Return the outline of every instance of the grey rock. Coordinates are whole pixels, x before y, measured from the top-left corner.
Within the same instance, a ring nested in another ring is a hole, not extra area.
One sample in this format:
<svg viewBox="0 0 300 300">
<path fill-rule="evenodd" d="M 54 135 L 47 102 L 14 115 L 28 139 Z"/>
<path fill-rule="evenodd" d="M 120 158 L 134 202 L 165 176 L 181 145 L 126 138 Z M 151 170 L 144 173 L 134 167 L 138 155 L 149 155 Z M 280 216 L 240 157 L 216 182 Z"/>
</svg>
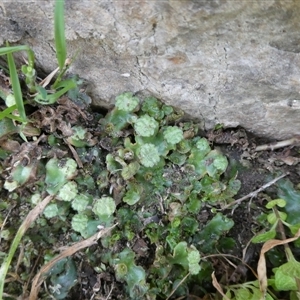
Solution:
<svg viewBox="0 0 300 300">
<path fill-rule="evenodd" d="M 300 21 L 300 0 L 280 1 L 276 0 L 260 1 L 193 0 L 111 1 L 66 0 L 65 8 L 68 49 L 70 56 L 78 52 L 77 59 L 69 70 L 90 82 L 90 93 L 95 105 L 110 107 L 117 95 L 125 91 L 130 91 L 142 95 L 153 95 L 167 103 L 181 108 L 189 115 L 202 123 L 205 129 L 213 128 L 217 123 L 223 123 L 225 127 L 241 126 L 257 135 L 271 138 L 282 139 L 299 134 L 300 122 L 300 55 Z M 56 68 L 53 34 L 53 11 L 54 1 L 22 1 L 7 0 L 0 2 L 0 13 L 1 45 L 7 40 L 12 44 L 29 44 L 36 53 L 37 63 L 46 73 Z"/>
</svg>

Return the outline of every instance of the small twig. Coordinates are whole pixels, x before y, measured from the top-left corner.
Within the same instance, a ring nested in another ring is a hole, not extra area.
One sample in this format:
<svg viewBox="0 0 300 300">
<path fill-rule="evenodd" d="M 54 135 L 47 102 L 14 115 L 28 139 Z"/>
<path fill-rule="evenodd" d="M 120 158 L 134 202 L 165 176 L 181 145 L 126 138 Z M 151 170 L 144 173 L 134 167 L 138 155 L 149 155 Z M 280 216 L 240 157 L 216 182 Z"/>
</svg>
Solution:
<svg viewBox="0 0 300 300">
<path fill-rule="evenodd" d="M 0 270 L 0 299 L 2 299 L 5 280 L 6 275 L 7 273 L 13 257 L 20 242 L 27 230 L 30 226 L 38 217 L 44 210 L 45 208 L 53 198 L 53 196 L 52 195 L 48 195 L 30 211 L 20 226 L 17 232 L 11 245 L 8 253 L 1 265 Z"/>
<path fill-rule="evenodd" d="M 253 274 L 256 278 L 258 277 L 257 273 L 254 271 L 252 267 L 247 264 L 244 260 L 236 256 L 229 254 L 210 254 L 212 255 L 207 255 L 203 257 L 202 256 L 202 260 L 203 260 L 214 257 L 230 257 L 238 260 L 244 265 L 250 269 Z"/>
<path fill-rule="evenodd" d="M 109 293 L 107 296 L 106 299 L 107 300 L 109 299 L 114 287 L 114 286 L 113 282 Z"/>
<path fill-rule="evenodd" d="M 35 276 L 32 282 L 31 291 L 30 290 L 29 300 L 34 300 L 38 299 L 38 294 L 40 287 L 40 286 L 43 282 L 45 280 L 44 275 L 45 274 L 50 271 L 57 262 L 66 257 L 68 257 L 74 254 L 78 251 L 85 248 L 97 243 L 97 242 L 101 237 L 109 232 L 115 227 L 119 224 L 117 223 L 112 226 L 104 229 L 90 237 L 84 240 L 80 241 L 76 243 L 64 250 L 58 255 L 54 257 L 54 258 L 44 265 L 42 267 L 38 273 Z"/>
<path fill-rule="evenodd" d="M 186 279 L 190 274 L 189 272 L 178 284 L 172 291 L 170 295 L 166 298 L 166 300 L 170 299 L 170 298 L 175 292 L 178 288 Z"/>
<path fill-rule="evenodd" d="M 77 163 L 79 167 L 79 168 L 83 168 L 83 165 L 80 158 L 79 157 L 76 151 L 72 145 L 65 139 L 64 140 L 68 146 L 71 151 L 73 156 Z"/>
<path fill-rule="evenodd" d="M 0 233 L 3 231 L 9 216 L 12 210 L 15 206 L 15 204 L 9 211 L 4 220 L 0 228 Z M 0 243 L 1 241 L 1 233 L 0 235 Z"/>
<path fill-rule="evenodd" d="M 238 205 L 243 201 L 249 198 L 251 198 L 256 197 L 258 193 L 264 190 L 269 187 L 275 183 L 279 180 L 288 175 L 290 173 L 286 173 L 274 179 L 261 187 L 255 191 L 250 193 L 249 194 L 238 199 L 230 203 L 223 207 L 222 208 L 221 210 L 224 210 L 236 204 Z"/>
<path fill-rule="evenodd" d="M 300 143 L 300 137 L 298 136 L 297 136 L 290 139 L 273 143 L 266 144 L 258 146 L 255 149 L 255 151 L 273 150 L 284 147 L 292 145 L 299 143 Z"/>
</svg>

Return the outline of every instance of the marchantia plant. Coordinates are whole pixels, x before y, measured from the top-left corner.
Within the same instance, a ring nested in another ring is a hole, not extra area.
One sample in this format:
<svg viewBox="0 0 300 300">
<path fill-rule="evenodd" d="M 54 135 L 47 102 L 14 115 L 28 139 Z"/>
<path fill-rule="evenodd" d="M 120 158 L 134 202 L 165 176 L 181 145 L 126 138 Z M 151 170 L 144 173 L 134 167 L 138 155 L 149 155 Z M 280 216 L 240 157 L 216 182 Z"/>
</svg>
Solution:
<svg viewBox="0 0 300 300">
<path fill-rule="evenodd" d="M 81 124 L 71 127 L 73 134 L 65 137 L 53 132 L 54 138 L 48 140 L 56 154 L 46 162 L 40 159 L 36 179 L 45 176 L 45 183 L 36 187 L 30 202 L 32 206 L 40 199 L 43 189 L 55 197 L 37 222 L 43 226 L 43 236 L 53 236 L 49 242 L 56 242 L 55 236 L 68 231 L 70 242 L 90 237 L 98 231 L 100 227 L 108 227 L 118 223 L 111 233 L 101 239 L 101 250 L 94 252 L 87 250 L 85 253 L 90 261 L 99 261 L 97 272 L 105 272 L 114 274 L 117 280 L 124 283 L 124 299 L 164 299 L 168 295 L 179 297 L 187 294 L 189 287 L 196 282 L 198 286 L 211 282 L 210 275 L 213 271 L 212 265 L 206 260 L 200 258 L 205 255 L 226 251 L 232 246 L 232 240 L 223 236 L 234 226 L 233 221 L 219 213 L 210 212 L 210 221 L 202 222 L 199 216 L 205 206 L 210 208 L 230 202 L 241 186 L 236 178 L 225 178 L 224 173 L 228 165 L 226 157 L 217 150 L 213 150 L 206 138 L 198 136 L 198 127 L 191 122 L 181 122 L 183 113 L 170 106 L 163 104 L 153 97 L 149 97 L 141 101 L 130 93 L 124 93 L 116 98 L 115 107 L 104 117 L 99 117 L 99 124 L 90 132 Z M 17 167 L 12 170 L 3 187 L 11 191 L 25 184 L 30 176 L 19 171 Z M 55 158 L 62 150 L 66 151 L 65 143 L 75 148 L 83 167 L 76 167 L 75 159 Z M 141 260 L 148 266 L 147 270 L 138 265 Z M 64 295 L 74 284 L 70 284 L 64 291 Z M 72 281 L 75 270 L 72 262 Z M 55 281 L 52 273 L 49 284 Z M 149 247 L 155 255 L 149 256 Z M 26 167 L 30 172 L 32 168 L 30 164 Z M 137 248 L 136 243 L 144 245 Z"/>
<path fill-rule="evenodd" d="M 185 276 L 190 275 L 175 293 L 177 296 L 185 294 L 190 281 L 203 281 L 208 268 L 208 262 L 201 262 L 201 254 L 216 253 L 220 237 L 233 226 L 233 222 L 219 213 L 204 227 L 197 218 L 201 208 L 207 204 L 214 206 L 226 201 L 230 201 L 240 188 L 240 182 L 233 177 L 225 181 L 221 179 L 228 165 L 227 158 L 216 150 L 212 150 L 207 139 L 197 136 L 197 127 L 191 122 L 179 122 L 182 113 L 169 106 L 163 104 L 153 97 L 147 98 L 141 103 L 128 92 L 117 97 L 116 106 L 101 122 L 102 137 L 108 139 L 112 150 L 106 157 L 110 180 L 102 188 L 110 189 L 113 183 L 112 192 L 117 191 L 117 201 L 123 212 L 116 215 L 119 226 L 118 236 L 108 237 L 106 243 L 109 259 L 106 260 L 113 266 L 119 257 L 125 266 L 120 271 L 120 264 L 115 267 L 116 277 L 127 282 L 127 291 L 132 299 L 142 299 L 145 295 L 151 299 L 159 299 L 170 293 Z M 149 241 L 149 247 L 156 246 L 156 255 L 150 264 L 150 268 L 144 272 L 136 271 L 136 261 L 142 259 L 133 253 L 122 260 L 123 255 L 109 250 L 116 241 L 120 242 L 125 239 L 133 246 L 137 236 Z M 127 277 L 122 273 L 125 268 L 129 272 Z M 136 282 L 129 282 L 129 278 L 138 278 Z"/>
</svg>

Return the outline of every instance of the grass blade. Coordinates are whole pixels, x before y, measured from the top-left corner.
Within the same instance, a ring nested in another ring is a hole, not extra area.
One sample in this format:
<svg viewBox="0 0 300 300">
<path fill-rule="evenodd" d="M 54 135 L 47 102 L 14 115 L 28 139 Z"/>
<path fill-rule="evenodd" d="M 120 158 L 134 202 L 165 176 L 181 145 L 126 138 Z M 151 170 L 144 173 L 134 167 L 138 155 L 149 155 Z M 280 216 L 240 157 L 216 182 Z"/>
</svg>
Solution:
<svg viewBox="0 0 300 300">
<path fill-rule="evenodd" d="M 11 82 L 17 108 L 22 122 L 26 122 L 27 121 L 22 94 L 21 88 L 16 68 L 14 60 L 12 53 L 8 53 L 7 56 Z"/>
<path fill-rule="evenodd" d="M 44 200 L 39 203 L 35 208 L 31 210 L 19 228 L 10 247 L 9 251 L 7 255 L 4 259 L 0 268 L 0 299 L 3 299 L 3 294 L 5 279 L 7 273 L 13 257 L 19 245 L 22 238 L 30 226 L 37 218 L 43 211 L 45 208 L 53 198 L 53 196 L 52 195 L 48 195 Z"/>
<path fill-rule="evenodd" d="M 0 55 L 4 55 L 15 52 L 22 51 L 28 51 L 29 49 L 29 47 L 24 45 L 22 46 L 15 46 L 1 47 L 0 50 Z"/>
<path fill-rule="evenodd" d="M 54 28 L 55 40 L 56 54 L 59 68 L 62 70 L 64 66 L 66 58 L 66 45 L 65 34 L 64 13 L 64 0 L 56 0 L 55 6 L 54 17 Z"/>
<path fill-rule="evenodd" d="M 28 62 L 29 66 L 33 68 L 34 66 L 34 52 L 26 45 L 23 45 L 19 46 L 9 46 L 0 48 L 0 55 L 4 55 L 11 54 L 15 52 L 22 51 L 26 51 L 28 55 Z"/>
</svg>

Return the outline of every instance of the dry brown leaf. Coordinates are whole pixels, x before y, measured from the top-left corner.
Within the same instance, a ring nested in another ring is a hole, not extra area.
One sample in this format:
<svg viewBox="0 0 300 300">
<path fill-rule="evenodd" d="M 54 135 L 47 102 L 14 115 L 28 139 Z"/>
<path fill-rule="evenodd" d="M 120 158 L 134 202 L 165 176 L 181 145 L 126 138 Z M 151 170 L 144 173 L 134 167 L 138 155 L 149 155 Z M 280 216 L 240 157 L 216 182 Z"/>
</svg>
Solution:
<svg viewBox="0 0 300 300">
<path fill-rule="evenodd" d="M 224 293 L 222 288 L 218 282 L 215 276 L 215 272 L 214 271 L 211 275 L 212 279 L 212 283 L 213 285 L 218 291 L 226 300 L 230 300 Z"/>
<path fill-rule="evenodd" d="M 300 158 L 291 156 L 286 156 L 288 157 L 282 157 L 279 159 L 285 163 L 285 164 L 289 165 L 289 166 L 298 164 L 300 162 Z"/>
<path fill-rule="evenodd" d="M 262 299 L 265 299 L 265 296 L 267 292 L 267 270 L 266 266 L 265 253 L 270 250 L 276 246 L 286 244 L 290 242 L 292 242 L 298 239 L 300 235 L 300 228 L 293 238 L 289 238 L 285 240 L 279 240 L 273 239 L 266 242 L 264 244 L 261 250 L 257 268 L 258 277 L 260 288 L 262 295 Z"/>
<path fill-rule="evenodd" d="M 30 293 L 29 300 L 34 300 L 38 299 L 38 294 L 40 289 L 40 285 L 44 282 L 44 278 L 43 274 L 49 272 L 52 267 L 60 260 L 64 258 L 72 255 L 78 251 L 82 249 L 86 248 L 96 243 L 101 237 L 107 233 L 116 226 L 119 224 L 116 224 L 109 228 L 106 228 L 95 234 L 89 238 L 82 241 L 76 243 L 62 251 L 60 254 L 55 257 L 41 268 L 41 269 L 36 275 L 33 280 Z"/>
</svg>

